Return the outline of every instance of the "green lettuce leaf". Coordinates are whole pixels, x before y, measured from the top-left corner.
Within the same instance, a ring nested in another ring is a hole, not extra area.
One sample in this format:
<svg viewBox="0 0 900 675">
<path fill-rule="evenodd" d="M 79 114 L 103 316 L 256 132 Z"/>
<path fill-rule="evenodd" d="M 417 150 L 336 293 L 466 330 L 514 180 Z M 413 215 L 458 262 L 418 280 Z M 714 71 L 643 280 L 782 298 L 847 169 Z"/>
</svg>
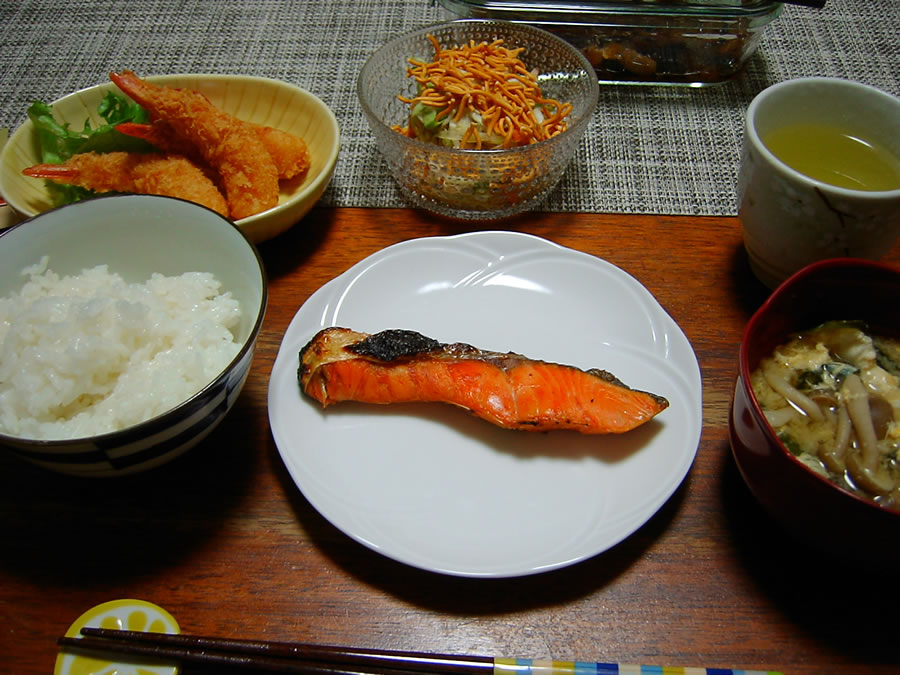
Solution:
<svg viewBox="0 0 900 675">
<path fill-rule="evenodd" d="M 154 150 L 146 141 L 122 134 L 113 127 L 122 122 L 149 123 L 149 115 L 144 109 L 123 95 L 108 91 L 98 106 L 98 115 L 106 122 L 94 128 L 88 119 L 81 130 L 73 130 L 67 122 L 57 120 L 51 105 L 38 101 L 32 103 L 27 113 L 36 131 L 38 146 L 42 163 L 62 164 L 75 154 L 92 151 L 99 152 L 122 151 L 145 152 Z M 94 192 L 80 187 L 63 185 L 47 180 L 47 186 L 54 204 L 59 205 L 81 200 L 93 196 Z"/>
</svg>

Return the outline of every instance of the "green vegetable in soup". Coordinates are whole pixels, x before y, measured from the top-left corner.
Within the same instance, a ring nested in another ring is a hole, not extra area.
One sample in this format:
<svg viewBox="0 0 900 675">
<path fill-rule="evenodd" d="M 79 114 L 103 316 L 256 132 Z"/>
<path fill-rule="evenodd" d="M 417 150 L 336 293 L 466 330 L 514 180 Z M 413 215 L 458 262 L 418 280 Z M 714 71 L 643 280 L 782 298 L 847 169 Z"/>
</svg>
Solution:
<svg viewBox="0 0 900 675">
<path fill-rule="evenodd" d="M 783 432 L 778 435 L 779 439 L 792 454 L 799 457 L 804 451 L 801 445 L 788 433 Z"/>
<path fill-rule="evenodd" d="M 814 390 L 826 387 L 840 386 L 846 376 L 858 372 L 859 369 L 846 363 L 832 362 L 822 364 L 814 369 L 803 371 L 797 376 L 796 387 L 801 390 Z"/>
</svg>

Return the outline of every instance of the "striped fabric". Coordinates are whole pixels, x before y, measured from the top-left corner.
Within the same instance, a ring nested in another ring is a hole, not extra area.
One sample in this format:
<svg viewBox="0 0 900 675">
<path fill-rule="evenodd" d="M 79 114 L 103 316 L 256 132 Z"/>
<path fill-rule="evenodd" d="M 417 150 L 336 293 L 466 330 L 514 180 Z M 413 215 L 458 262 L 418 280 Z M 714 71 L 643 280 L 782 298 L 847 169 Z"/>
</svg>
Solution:
<svg viewBox="0 0 900 675">
<path fill-rule="evenodd" d="M 659 666 L 647 665 L 563 661 L 547 660 L 494 658 L 494 675 L 661 675 L 782 675 L 775 671 L 743 670 L 733 669 Z"/>
</svg>

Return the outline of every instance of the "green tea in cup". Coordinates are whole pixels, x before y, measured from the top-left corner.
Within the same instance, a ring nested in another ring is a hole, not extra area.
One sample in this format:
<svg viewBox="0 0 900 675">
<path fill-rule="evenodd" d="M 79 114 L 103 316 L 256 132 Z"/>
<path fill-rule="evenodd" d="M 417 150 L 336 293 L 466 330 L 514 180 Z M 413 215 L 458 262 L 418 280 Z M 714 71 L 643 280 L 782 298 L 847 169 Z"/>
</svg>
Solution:
<svg viewBox="0 0 900 675">
<path fill-rule="evenodd" d="M 853 190 L 882 191 L 900 189 L 900 159 L 876 140 L 863 137 L 859 132 L 838 125 L 810 122 L 800 122 L 777 127 L 762 138 L 764 144 L 773 154 L 790 167 L 816 180 L 839 187 Z"/>
</svg>

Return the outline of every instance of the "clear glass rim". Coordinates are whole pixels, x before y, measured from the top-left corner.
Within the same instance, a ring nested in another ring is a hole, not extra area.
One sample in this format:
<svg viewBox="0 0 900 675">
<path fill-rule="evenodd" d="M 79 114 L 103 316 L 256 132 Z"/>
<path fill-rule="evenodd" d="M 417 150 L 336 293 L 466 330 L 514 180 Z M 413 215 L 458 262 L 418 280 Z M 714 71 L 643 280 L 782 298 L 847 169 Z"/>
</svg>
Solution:
<svg viewBox="0 0 900 675">
<path fill-rule="evenodd" d="M 609 0 L 605 1 L 589 2 L 582 0 L 558 0 L 551 2 L 521 0 L 517 1 L 491 0 L 440 0 L 442 6 L 457 13 L 474 11 L 496 13 L 496 18 L 506 18 L 527 21 L 533 20 L 536 15 L 553 16 L 558 15 L 561 20 L 582 24 L 601 20 L 605 16 L 613 15 L 624 16 L 657 16 L 678 17 L 691 16 L 713 18 L 737 18 L 756 17 L 773 18 L 782 11 L 782 3 L 769 0 L 695 0 L 669 4 Z"/>
</svg>

